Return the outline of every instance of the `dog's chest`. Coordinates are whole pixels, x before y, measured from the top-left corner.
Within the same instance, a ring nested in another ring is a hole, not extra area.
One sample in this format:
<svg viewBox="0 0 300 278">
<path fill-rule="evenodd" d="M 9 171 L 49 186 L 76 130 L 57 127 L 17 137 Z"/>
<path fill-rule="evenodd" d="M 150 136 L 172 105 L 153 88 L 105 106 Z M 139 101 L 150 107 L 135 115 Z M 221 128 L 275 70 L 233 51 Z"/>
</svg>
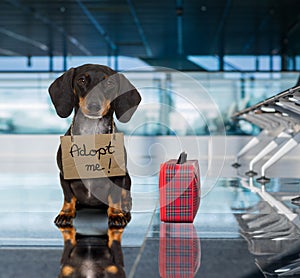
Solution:
<svg viewBox="0 0 300 278">
<path fill-rule="evenodd" d="M 108 193 L 110 189 L 110 184 L 109 179 L 105 178 L 100 178 L 98 179 L 93 179 L 75 180 L 71 184 L 72 189 L 79 202 L 85 204 L 95 204 L 95 205 L 99 202 L 103 203 L 107 202 Z M 76 135 L 86 135 L 107 134 L 112 132 L 112 118 L 88 119 L 90 118 L 85 117 L 79 110 L 73 121 L 71 129 L 71 134 Z"/>
<path fill-rule="evenodd" d="M 102 118 L 100 119 L 89 119 L 85 117 L 76 117 L 74 121 L 73 122 L 72 131 L 73 135 L 85 135 L 104 134 L 111 133 L 111 128 L 112 122 L 107 119 Z"/>
<path fill-rule="evenodd" d="M 99 134 L 103 134 L 107 133 L 107 128 L 101 125 L 97 124 L 91 124 L 93 125 L 88 124 L 90 125 L 80 125 L 78 129 L 73 131 L 74 133 L 74 135 L 90 135 Z"/>
</svg>

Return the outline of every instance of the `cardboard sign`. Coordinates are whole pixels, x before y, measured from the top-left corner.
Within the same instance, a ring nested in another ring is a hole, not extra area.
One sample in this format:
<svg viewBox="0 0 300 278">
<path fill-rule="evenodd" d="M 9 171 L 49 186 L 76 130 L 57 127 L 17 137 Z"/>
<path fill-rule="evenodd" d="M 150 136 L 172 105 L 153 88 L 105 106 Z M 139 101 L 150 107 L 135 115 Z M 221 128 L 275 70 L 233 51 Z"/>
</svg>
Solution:
<svg viewBox="0 0 300 278">
<path fill-rule="evenodd" d="M 106 177 L 115 176 L 123 176 L 126 174 L 124 152 L 124 137 L 122 133 L 114 133 L 112 134 L 86 135 L 65 136 L 61 136 L 62 159 L 64 178 L 67 179 L 85 179 Z"/>
</svg>

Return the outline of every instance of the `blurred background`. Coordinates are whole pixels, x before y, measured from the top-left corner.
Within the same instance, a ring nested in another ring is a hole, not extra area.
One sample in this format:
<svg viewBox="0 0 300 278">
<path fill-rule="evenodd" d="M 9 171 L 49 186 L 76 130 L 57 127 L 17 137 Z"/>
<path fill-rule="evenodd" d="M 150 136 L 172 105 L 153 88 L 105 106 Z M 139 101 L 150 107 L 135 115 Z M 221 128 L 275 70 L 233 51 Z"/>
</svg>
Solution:
<svg viewBox="0 0 300 278">
<path fill-rule="evenodd" d="M 69 68 L 88 63 L 103 64 L 123 73 L 141 93 L 142 101 L 132 119 L 126 124 L 117 123 L 118 129 L 125 133 L 128 167 L 132 182 L 131 192 L 133 201 L 132 219 L 124 232 L 122 244 L 127 277 L 172 277 L 161 275 L 168 266 L 174 266 L 175 272 L 187 270 L 189 275 L 179 277 L 264 277 L 299 277 L 300 232 L 299 207 L 290 201 L 300 194 L 299 165 L 300 147 L 296 148 L 268 170 L 269 184 L 261 185 L 254 178 L 245 176 L 250 160 L 278 135 L 265 136 L 263 141 L 237 161 L 237 154 L 251 140 L 257 139 L 260 129 L 248 122 L 230 118 L 234 113 L 297 85 L 300 69 L 300 0 L 294 0 L 83 0 L 0 0 L 0 262 L 1 277 L 58 277 L 64 243 L 61 234 L 53 222 L 62 205 L 63 198 L 56 161 L 56 154 L 60 138 L 70 126 L 73 116 L 63 119 L 58 117 L 48 94 L 48 86 Z M 201 190 L 201 204 L 193 224 L 174 227 L 160 221 L 158 183 L 161 162 L 176 158 L 184 149 L 188 154 L 188 159 L 198 160 L 200 168 Z M 254 169 L 258 174 L 262 163 L 282 147 L 280 146 L 256 164 Z M 290 133 L 286 140 L 299 133 L 297 122 L 294 130 L 286 129 Z M 238 161 L 242 165 L 238 170 L 230 166 Z M 181 251 L 174 257 L 175 249 Z M 292 105 L 299 105 L 299 100 Z"/>
<path fill-rule="evenodd" d="M 295 85 L 300 67 L 300 54 L 299 1 L 294 0 L 282 1 L 215 1 L 133 1 L 129 0 L 99 1 L 62 1 L 2 0 L 0 7 L 0 134 L 44 134 L 63 133 L 71 121 L 60 119 L 56 116 L 48 95 L 47 90 L 52 81 L 68 68 L 87 63 L 104 64 L 124 73 L 141 92 L 143 101 L 134 120 L 120 129 L 127 134 L 130 132 L 139 135 L 195 135 L 224 134 L 224 127 L 227 135 L 253 135 L 258 133 L 258 128 L 244 122 L 232 122 L 230 117 L 233 113 Z M 204 91 L 210 97 L 209 106 L 201 96 Z"/>
</svg>

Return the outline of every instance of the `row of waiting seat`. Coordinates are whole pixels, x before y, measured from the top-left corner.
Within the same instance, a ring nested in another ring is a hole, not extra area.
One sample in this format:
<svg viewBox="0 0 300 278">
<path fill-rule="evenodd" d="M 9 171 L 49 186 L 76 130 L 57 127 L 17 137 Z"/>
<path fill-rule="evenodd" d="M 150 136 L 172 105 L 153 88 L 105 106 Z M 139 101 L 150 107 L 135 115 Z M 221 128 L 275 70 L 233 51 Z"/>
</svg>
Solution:
<svg viewBox="0 0 300 278">
<path fill-rule="evenodd" d="M 234 120 L 245 120 L 261 128 L 259 135 L 253 138 L 241 149 L 237 155 L 237 160 L 232 166 L 236 168 L 240 167 L 242 159 L 249 151 L 255 148 L 256 152 L 254 156 L 249 163 L 249 168 L 245 175 L 252 177 L 258 174 L 254 170 L 254 165 L 263 159 L 273 151 L 273 154 L 263 164 L 260 169 L 260 177 L 256 180 L 261 183 L 267 183 L 270 179 L 266 175 L 266 170 L 294 148 L 300 143 L 300 85 L 298 81 L 296 86 L 289 89 L 236 113 L 232 116 Z"/>
</svg>

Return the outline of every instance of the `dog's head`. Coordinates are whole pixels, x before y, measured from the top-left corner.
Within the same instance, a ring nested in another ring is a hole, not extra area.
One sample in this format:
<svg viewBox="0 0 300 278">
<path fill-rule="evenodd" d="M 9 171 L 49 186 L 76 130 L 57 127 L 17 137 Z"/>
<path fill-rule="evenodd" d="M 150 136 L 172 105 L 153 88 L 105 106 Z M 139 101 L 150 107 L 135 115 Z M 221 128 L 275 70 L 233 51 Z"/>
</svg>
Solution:
<svg viewBox="0 0 300 278">
<path fill-rule="evenodd" d="M 95 119 L 103 117 L 111 112 L 115 112 L 117 119 L 123 122 L 128 122 L 137 108 L 141 100 L 140 94 L 124 75 L 116 72 L 108 67 L 100 65 L 88 64 L 75 68 L 71 68 L 53 82 L 49 87 L 49 91 L 51 99 L 59 116 L 65 118 L 69 116 L 72 112 L 73 108 L 80 109 L 85 116 L 89 118 Z"/>
</svg>

